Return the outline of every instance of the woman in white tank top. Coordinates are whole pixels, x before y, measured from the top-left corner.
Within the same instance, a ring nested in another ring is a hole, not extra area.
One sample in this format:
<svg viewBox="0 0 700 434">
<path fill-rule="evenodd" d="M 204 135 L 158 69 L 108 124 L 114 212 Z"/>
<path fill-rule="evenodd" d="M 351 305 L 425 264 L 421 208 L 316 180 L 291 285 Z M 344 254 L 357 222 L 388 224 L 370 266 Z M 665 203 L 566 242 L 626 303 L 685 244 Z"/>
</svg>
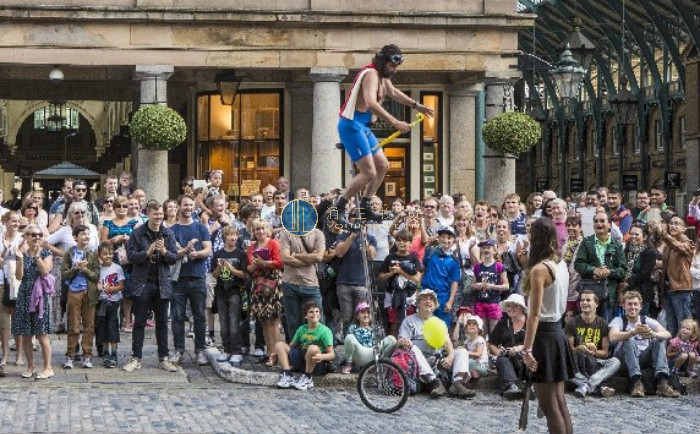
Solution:
<svg viewBox="0 0 700 434">
<path fill-rule="evenodd" d="M 564 393 L 565 381 L 572 377 L 574 373 L 573 356 L 560 321 L 565 312 L 568 289 L 569 277 L 566 263 L 558 259 L 557 229 L 549 218 L 541 217 L 533 223 L 531 229 L 531 246 L 528 260 L 529 274 L 526 279 L 524 288 L 528 297 L 529 311 L 526 327 L 526 334 L 521 354 L 530 374 L 540 406 L 546 416 L 549 433 L 571 434 L 573 429 Z"/>
</svg>

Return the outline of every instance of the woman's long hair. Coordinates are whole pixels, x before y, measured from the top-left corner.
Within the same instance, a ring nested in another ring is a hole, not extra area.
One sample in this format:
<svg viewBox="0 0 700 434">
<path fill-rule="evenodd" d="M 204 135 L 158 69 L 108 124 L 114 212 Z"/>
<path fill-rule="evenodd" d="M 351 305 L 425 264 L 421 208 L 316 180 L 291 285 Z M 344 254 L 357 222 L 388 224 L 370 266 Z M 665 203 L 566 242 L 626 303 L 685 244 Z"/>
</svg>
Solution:
<svg viewBox="0 0 700 434">
<path fill-rule="evenodd" d="M 543 260 L 550 259 L 556 255 L 557 245 L 557 232 L 552 220 L 546 217 L 541 217 L 533 222 L 530 231 L 530 251 L 528 261 L 528 267 L 531 268 Z"/>
<path fill-rule="evenodd" d="M 527 268 L 522 287 L 525 294 L 529 294 L 530 290 L 530 272 L 534 266 L 543 261 L 549 259 L 556 257 L 557 251 L 557 234 L 556 229 L 551 219 L 547 217 L 540 217 L 532 223 L 530 230 L 530 249 Z"/>
</svg>

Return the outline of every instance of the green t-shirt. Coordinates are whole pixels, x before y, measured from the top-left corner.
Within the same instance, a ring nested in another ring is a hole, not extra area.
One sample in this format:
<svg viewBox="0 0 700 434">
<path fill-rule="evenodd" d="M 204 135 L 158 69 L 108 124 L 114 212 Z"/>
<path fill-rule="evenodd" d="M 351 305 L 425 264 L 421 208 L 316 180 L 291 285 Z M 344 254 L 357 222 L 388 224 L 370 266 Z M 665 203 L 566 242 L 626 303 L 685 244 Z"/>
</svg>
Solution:
<svg viewBox="0 0 700 434">
<path fill-rule="evenodd" d="M 326 326 L 320 323 L 312 330 L 309 329 L 307 324 L 301 325 L 297 330 L 292 341 L 297 343 L 297 348 L 303 351 L 306 351 L 310 345 L 317 345 L 324 354 L 326 352 L 326 348 L 333 345 L 333 338 L 332 331 Z"/>
</svg>

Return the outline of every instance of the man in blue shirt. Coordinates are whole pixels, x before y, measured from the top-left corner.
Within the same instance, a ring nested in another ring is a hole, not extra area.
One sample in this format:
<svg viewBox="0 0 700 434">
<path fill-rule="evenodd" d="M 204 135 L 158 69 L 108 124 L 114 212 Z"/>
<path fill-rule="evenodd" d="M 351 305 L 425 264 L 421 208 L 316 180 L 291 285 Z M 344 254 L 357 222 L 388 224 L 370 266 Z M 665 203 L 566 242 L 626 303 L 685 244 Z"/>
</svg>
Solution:
<svg viewBox="0 0 700 434">
<path fill-rule="evenodd" d="M 456 236 L 452 228 L 448 226 L 443 226 L 438 229 L 438 239 L 441 244 L 437 247 L 432 247 L 426 250 L 423 260 L 425 274 L 422 280 L 422 289 L 432 289 L 436 294 L 439 305 L 442 306 L 442 310 L 435 313 L 436 316 L 444 321 L 449 327 L 451 322 L 451 312 L 454 299 L 458 289 L 458 284 L 460 280 L 460 269 L 458 261 L 452 253 Z"/>
<path fill-rule="evenodd" d="M 171 227 L 177 243 L 177 258 L 181 261 L 179 277 L 174 283 L 172 296 L 173 312 L 172 326 L 175 351 L 170 360 L 174 363 L 180 363 L 185 350 L 185 330 L 186 306 L 188 299 L 192 312 L 194 325 L 195 351 L 198 365 L 206 365 L 208 361 L 205 352 L 206 321 L 205 308 L 207 293 L 206 279 L 207 269 L 206 260 L 212 253 L 212 245 L 208 228 L 191 217 L 196 203 L 192 197 L 184 195 L 179 198 L 179 218 L 177 223 Z M 171 279 L 175 280 L 173 275 Z"/>
</svg>

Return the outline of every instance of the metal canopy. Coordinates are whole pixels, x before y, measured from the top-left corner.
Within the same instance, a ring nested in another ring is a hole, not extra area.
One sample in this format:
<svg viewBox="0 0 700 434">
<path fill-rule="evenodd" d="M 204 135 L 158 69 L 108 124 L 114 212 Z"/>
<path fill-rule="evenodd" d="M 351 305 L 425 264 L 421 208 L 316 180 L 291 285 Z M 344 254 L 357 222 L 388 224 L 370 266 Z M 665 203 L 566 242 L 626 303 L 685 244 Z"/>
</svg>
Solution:
<svg viewBox="0 0 700 434">
<path fill-rule="evenodd" d="M 74 164 L 67 161 L 64 161 L 60 163 L 43 170 L 37 172 L 32 175 L 32 178 L 36 180 L 43 179 L 62 179 L 66 178 L 87 179 L 99 178 L 100 174 L 80 166 Z"/>
<path fill-rule="evenodd" d="M 524 29 L 519 32 L 519 44 L 521 50 L 555 63 L 560 53 L 554 51 L 573 29 L 573 20 L 576 16 L 582 21 L 581 32 L 598 47 L 593 60 L 611 95 L 616 91 L 611 86 L 612 74 L 619 71 L 610 70 L 611 63 L 620 66 L 632 89 L 649 86 L 659 89 L 663 83 L 662 59 L 667 58 L 678 73 L 678 78 L 684 87 L 685 78 L 682 54 L 689 43 L 700 47 L 700 3 L 696 0 L 625 0 L 625 44 L 623 48 L 621 36 L 623 0 L 613 0 L 602 2 L 598 0 L 519 0 L 518 11 L 526 13 L 535 13 L 538 17 L 534 28 Z M 639 75 L 639 62 L 644 64 L 651 80 L 639 83 L 634 71 Z"/>
</svg>

